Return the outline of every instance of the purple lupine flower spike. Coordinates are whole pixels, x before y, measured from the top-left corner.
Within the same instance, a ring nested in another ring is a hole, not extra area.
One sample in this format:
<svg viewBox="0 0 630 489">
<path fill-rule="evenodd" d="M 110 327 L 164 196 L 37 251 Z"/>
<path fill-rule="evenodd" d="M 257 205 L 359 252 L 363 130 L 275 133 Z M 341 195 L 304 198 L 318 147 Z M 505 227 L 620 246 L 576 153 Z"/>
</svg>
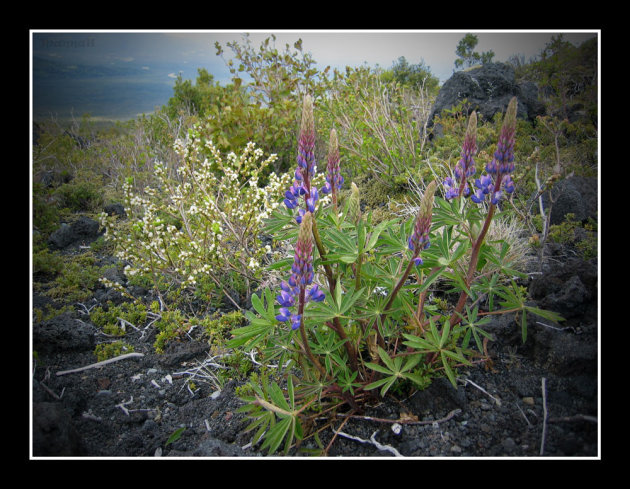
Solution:
<svg viewBox="0 0 630 489">
<path fill-rule="evenodd" d="M 288 209 L 293 209 L 299 207 L 298 199 L 300 195 L 305 195 L 305 210 L 301 210 L 296 217 L 297 224 L 301 223 L 303 215 L 306 210 L 314 212 L 318 198 L 318 193 L 316 187 L 311 187 L 311 183 L 316 171 L 315 148 L 315 135 L 312 98 L 307 94 L 304 99 L 300 131 L 298 142 L 297 167 L 295 174 L 295 179 L 293 185 L 286 193 L 284 202 Z"/>
<path fill-rule="evenodd" d="M 321 301 L 326 297 L 316 284 L 306 290 L 312 283 L 314 276 L 312 261 L 313 244 L 312 237 L 312 215 L 309 211 L 302 216 L 295 252 L 291 276 L 287 282 L 281 282 L 281 290 L 276 299 L 281 306 L 279 314 L 275 317 L 279 321 L 284 322 L 289 321 L 293 330 L 299 328 L 304 307 L 309 300 L 317 302 Z M 289 308 L 297 306 L 297 312 L 291 312 Z"/>
<path fill-rule="evenodd" d="M 432 181 L 426 188 L 415 223 L 413 232 L 408 241 L 408 247 L 413 253 L 412 259 L 416 265 L 420 265 L 423 261 L 419 256 L 420 252 L 430 246 L 429 235 L 431 224 L 432 214 L 434 195 L 436 187 L 436 182 Z"/>
<path fill-rule="evenodd" d="M 444 182 L 444 186 L 446 190 L 445 198 L 449 200 L 455 197 L 468 196 L 470 192 L 467 179 L 475 174 L 476 170 L 474 157 L 477 149 L 476 143 L 477 131 L 477 116 L 474 110 L 469 119 L 464 142 L 461 153 L 461 157 L 454 169 L 455 179 L 448 177 Z"/>
<path fill-rule="evenodd" d="M 475 203 L 480 203 L 485 200 L 486 196 L 490 195 L 491 204 L 495 205 L 499 203 L 504 193 L 511 194 L 514 190 L 514 183 L 510 175 L 514 169 L 514 150 L 516 126 L 517 98 L 513 97 L 510 101 L 507 107 L 498 141 L 496 150 L 491 161 L 486 166 L 487 174 L 476 180 L 475 185 L 477 189 L 471 198 Z"/>
<path fill-rule="evenodd" d="M 514 96 L 508 105 L 497 145 L 497 150 L 495 151 L 493 160 L 486 165 L 486 172 L 494 174 L 498 173 L 503 175 L 511 173 L 514 169 L 514 149 L 516 125 L 517 99 Z"/>
</svg>

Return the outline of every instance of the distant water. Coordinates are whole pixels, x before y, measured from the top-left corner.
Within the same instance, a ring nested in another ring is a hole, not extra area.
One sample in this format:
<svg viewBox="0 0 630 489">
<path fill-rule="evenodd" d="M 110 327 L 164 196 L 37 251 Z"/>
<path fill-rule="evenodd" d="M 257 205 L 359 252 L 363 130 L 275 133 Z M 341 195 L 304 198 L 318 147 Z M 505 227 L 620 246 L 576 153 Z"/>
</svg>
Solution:
<svg viewBox="0 0 630 489">
<path fill-rule="evenodd" d="M 127 120 L 136 117 L 141 113 L 149 114 L 159 107 L 166 104 L 173 93 L 173 80 L 165 76 L 160 77 L 148 76 L 120 76 L 87 78 L 39 77 L 33 79 L 33 120 L 50 118 L 51 114 L 62 121 L 72 116 L 79 118 L 87 113 L 94 119 Z"/>
</svg>

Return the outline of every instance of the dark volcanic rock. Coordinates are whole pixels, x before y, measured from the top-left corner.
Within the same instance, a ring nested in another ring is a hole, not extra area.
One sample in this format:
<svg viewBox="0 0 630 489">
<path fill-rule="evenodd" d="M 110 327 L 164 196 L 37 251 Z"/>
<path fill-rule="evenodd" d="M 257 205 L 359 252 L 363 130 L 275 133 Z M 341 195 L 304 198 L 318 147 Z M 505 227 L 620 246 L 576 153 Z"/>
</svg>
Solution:
<svg viewBox="0 0 630 489">
<path fill-rule="evenodd" d="M 470 106 L 470 111 L 475 110 L 487 120 L 491 120 L 496 113 L 502 113 L 508 105 L 510 99 L 516 95 L 518 99 L 517 117 L 529 120 L 534 120 L 536 116 L 544 114 L 544 105 L 538 101 L 538 90 L 536 85 L 531 82 L 516 83 L 513 68 L 503 63 L 490 63 L 466 70 L 454 73 L 452 77 L 444 83 L 436 99 L 428 125 L 432 127 L 434 116 L 466 99 Z"/>
<path fill-rule="evenodd" d="M 97 239 L 100 235 L 99 228 L 100 226 L 98 222 L 82 215 L 79 219 L 70 224 L 63 223 L 59 229 L 52 233 L 49 239 L 49 244 L 52 249 L 63 249 L 74 244 L 87 244 Z"/>
<path fill-rule="evenodd" d="M 49 320 L 39 323 L 33 324 L 33 349 L 39 353 L 51 353 L 57 351 L 72 351 L 74 352 L 92 350 L 95 345 L 94 334 L 90 327 L 86 325 L 82 322 L 72 317 L 71 313 L 64 313 Z"/>
</svg>

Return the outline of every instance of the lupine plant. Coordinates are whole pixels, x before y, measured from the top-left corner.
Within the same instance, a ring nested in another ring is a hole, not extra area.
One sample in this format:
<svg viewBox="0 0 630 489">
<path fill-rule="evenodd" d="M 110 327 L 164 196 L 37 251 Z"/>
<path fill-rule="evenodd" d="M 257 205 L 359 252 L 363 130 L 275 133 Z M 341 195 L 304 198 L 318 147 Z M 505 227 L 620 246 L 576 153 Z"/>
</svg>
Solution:
<svg viewBox="0 0 630 489">
<path fill-rule="evenodd" d="M 313 101 L 307 96 L 304 102 L 295 176 L 283 204 L 267 221 L 267 229 L 281 234 L 284 239 L 297 239 L 294 254 L 268 267 L 287 275 L 275 291 L 269 288 L 251 300 L 257 314 L 247 311 L 249 325 L 234 330 L 230 346 L 262 352 L 267 362 L 276 360 L 287 381 L 284 390 L 276 381 L 251 385 L 252 395 L 243 397 L 247 404 L 242 408 L 251 420 L 248 430 L 256 430 L 253 440 L 271 453 L 283 446 L 285 452 L 308 436 L 304 426 L 312 427 L 322 411 L 346 409 L 357 413 L 365 401 L 412 388 L 425 388 L 436 376 L 446 376 L 456 389 L 457 369 L 488 361 L 486 343 L 492 336 L 482 328 L 494 314 L 515 313 L 520 317 L 525 341 L 527 312 L 553 320 L 561 319 L 556 313 L 527 306 L 525 289 L 512 279 L 522 275 L 509 263 L 506 242 L 484 242 L 491 221 L 499 215 L 500 202 L 515 188 L 510 176 L 514 166 L 516 98 L 507 107 L 494 158 L 486 166 L 486 174 L 471 182 L 476 172 L 476 115 L 471 114 L 461 156 L 452 176 L 443 183 L 444 197 L 440 196 L 436 180 L 427 185 L 413 220 L 392 219 L 373 226 L 370 213 L 361 214 L 360 189 L 352 182 L 350 195 L 343 201 L 338 198 L 343 167 L 337 154 L 337 133 L 331 134 L 326 183 L 320 193 L 333 192 L 332 205 L 325 205 L 312 181 L 317 172 L 314 150 Z M 460 293 L 456 305 L 445 308 L 431 296 L 441 290 Z M 486 275 L 484 264 L 492 263 L 493 276 Z"/>
</svg>

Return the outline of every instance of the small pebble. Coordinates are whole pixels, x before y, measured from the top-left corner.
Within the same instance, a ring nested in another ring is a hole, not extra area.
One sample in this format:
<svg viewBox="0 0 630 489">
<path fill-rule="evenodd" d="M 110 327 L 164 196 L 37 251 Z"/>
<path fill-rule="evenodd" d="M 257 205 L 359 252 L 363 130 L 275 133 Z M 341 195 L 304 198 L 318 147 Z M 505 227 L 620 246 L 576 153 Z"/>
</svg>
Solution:
<svg viewBox="0 0 630 489">
<path fill-rule="evenodd" d="M 517 446 L 514 440 L 513 439 L 508 437 L 509 438 L 504 439 L 502 443 L 503 447 L 506 451 L 513 451 L 516 447 Z"/>
<path fill-rule="evenodd" d="M 533 406 L 534 404 L 534 399 L 535 398 L 527 396 L 529 397 L 523 397 L 522 399 L 524 403 Z"/>
</svg>

